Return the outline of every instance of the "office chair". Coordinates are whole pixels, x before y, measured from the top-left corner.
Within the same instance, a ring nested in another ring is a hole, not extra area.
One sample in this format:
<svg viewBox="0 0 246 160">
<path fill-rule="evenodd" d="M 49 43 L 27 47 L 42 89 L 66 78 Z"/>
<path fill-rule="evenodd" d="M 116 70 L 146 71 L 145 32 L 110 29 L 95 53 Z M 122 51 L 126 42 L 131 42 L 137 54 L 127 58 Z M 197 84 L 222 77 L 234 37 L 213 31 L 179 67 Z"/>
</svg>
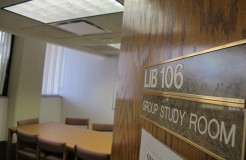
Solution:
<svg viewBox="0 0 246 160">
<path fill-rule="evenodd" d="M 93 123 L 92 126 L 92 130 L 98 131 L 111 132 L 113 131 L 113 124 L 105 124 L 97 123 Z"/>
<path fill-rule="evenodd" d="M 89 119 L 79 118 L 75 118 L 67 117 L 65 120 L 65 124 L 72 125 L 80 125 L 88 127 L 87 128 L 88 130 L 89 126 Z"/>
<path fill-rule="evenodd" d="M 17 126 L 20 126 L 32 124 L 38 124 L 39 122 L 39 118 L 33 118 L 31 119 L 26 119 L 17 121 Z"/>
<path fill-rule="evenodd" d="M 16 156 L 16 159 L 18 160 L 19 158 L 23 159 L 32 160 L 36 160 L 37 158 L 37 135 L 28 133 L 23 131 L 19 129 L 18 128 L 16 133 L 17 135 Z"/>
<path fill-rule="evenodd" d="M 89 150 L 83 149 L 83 148 L 76 145 L 74 149 L 75 151 L 75 160 L 110 160 L 110 155 L 105 153 L 101 153 L 92 151 L 87 151 Z"/>
<path fill-rule="evenodd" d="M 47 160 L 67 160 L 67 150 L 66 143 L 64 142 L 57 142 L 49 140 L 46 139 L 39 136 L 37 138 L 37 146 L 38 152 L 37 150 L 38 159 Z"/>
</svg>

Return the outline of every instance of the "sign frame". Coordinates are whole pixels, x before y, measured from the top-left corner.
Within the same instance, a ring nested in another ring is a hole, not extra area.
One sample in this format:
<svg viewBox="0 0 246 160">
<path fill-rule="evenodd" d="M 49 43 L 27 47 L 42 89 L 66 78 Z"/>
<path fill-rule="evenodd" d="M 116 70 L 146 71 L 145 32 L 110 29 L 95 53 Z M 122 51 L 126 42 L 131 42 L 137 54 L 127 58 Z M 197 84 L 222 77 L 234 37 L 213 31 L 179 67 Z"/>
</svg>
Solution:
<svg viewBox="0 0 246 160">
<path fill-rule="evenodd" d="M 151 81 L 154 82 L 155 79 L 151 78 L 147 79 L 151 83 L 146 83 L 146 71 L 145 74 L 145 80 L 144 84 L 143 95 L 147 95 L 160 96 L 167 98 L 177 99 L 181 100 L 185 100 L 194 102 L 198 102 L 208 104 L 220 105 L 228 107 L 237 108 L 243 110 L 244 117 L 243 122 L 244 122 L 243 127 L 242 147 L 241 156 L 241 160 L 243 160 L 245 156 L 245 151 L 244 153 L 245 148 L 246 122 L 245 102 L 245 98 L 225 97 L 209 95 L 198 94 L 188 93 L 175 93 L 177 92 L 159 90 L 151 89 L 152 86 Z M 246 39 L 239 41 L 212 48 L 207 50 L 201 51 L 183 56 L 152 65 L 147 66 L 145 67 L 145 71 L 149 68 L 154 67 L 165 64 L 170 62 L 174 62 L 180 60 L 209 53 L 216 51 L 233 47 L 246 44 Z M 199 149 L 215 158 L 219 159 L 220 160 L 224 160 L 225 158 L 212 152 L 209 150 L 195 143 L 191 140 L 186 138 L 167 128 L 152 120 L 147 117 L 145 117 L 141 112 L 140 118 L 147 121 L 169 133 L 180 139 Z M 150 76 L 154 74 L 154 73 L 149 72 Z M 183 68 L 180 65 L 178 69 Z M 178 87 L 179 87 L 177 83 L 176 83 Z M 144 98 L 143 101 L 144 103 Z"/>
</svg>

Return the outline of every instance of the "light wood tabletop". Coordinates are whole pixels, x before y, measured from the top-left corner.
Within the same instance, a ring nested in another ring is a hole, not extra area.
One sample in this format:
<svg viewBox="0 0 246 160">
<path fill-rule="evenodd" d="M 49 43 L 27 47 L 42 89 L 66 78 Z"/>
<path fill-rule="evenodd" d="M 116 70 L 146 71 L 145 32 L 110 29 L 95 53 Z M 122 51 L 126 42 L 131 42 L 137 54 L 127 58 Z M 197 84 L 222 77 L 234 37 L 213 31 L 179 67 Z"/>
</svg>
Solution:
<svg viewBox="0 0 246 160">
<path fill-rule="evenodd" d="M 104 153 L 111 154 L 112 138 L 112 134 L 108 133 L 100 132 L 87 129 L 81 127 L 63 124 L 57 123 L 42 123 L 38 124 L 35 124 L 10 128 L 9 131 L 8 145 L 11 145 L 12 141 L 12 136 L 14 132 L 18 129 L 31 133 L 36 134 L 47 139 L 59 142 L 66 142 L 67 147 L 72 150 L 76 144 L 88 150 L 93 151 Z"/>
</svg>

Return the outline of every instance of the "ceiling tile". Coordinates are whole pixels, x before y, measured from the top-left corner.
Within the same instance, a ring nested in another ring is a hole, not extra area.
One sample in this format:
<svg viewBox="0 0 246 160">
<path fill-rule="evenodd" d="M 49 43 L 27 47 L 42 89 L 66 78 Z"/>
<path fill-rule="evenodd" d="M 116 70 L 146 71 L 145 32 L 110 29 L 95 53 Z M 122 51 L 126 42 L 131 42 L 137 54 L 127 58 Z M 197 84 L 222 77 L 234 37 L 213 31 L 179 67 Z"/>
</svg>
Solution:
<svg viewBox="0 0 246 160">
<path fill-rule="evenodd" d="M 21 3 L 26 1 L 28 0 L 1 0 L 0 3 L 0 8 L 6 7 L 14 4 Z"/>
<path fill-rule="evenodd" d="M 21 29 L 31 27 L 43 25 L 43 24 L 34 20 L 32 20 L 28 18 L 15 14 L 12 13 L 7 11 L 1 10 L 0 11 L 0 28 L 5 28 L 9 30 L 12 30 L 17 31 Z"/>
<path fill-rule="evenodd" d="M 123 5 L 124 5 L 124 0 L 116 0 L 119 2 Z"/>
<path fill-rule="evenodd" d="M 121 33 L 109 33 L 105 34 L 102 34 L 94 35 L 82 36 L 88 39 L 92 40 L 100 44 L 116 43 L 120 43 L 121 41 Z"/>
<path fill-rule="evenodd" d="M 27 28 L 21 30 L 22 32 L 27 34 L 28 35 L 40 37 L 45 38 L 45 37 L 54 38 L 71 37 L 75 36 L 75 35 L 66 31 L 64 31 L 60 29 L 56 28 L 52 26 L 46 25 L 42 25 L 42 26 Z"/>
<path fill-rule="evenodd" d="M 99 51 L 104 54 L 109 55 L 115 54 L 119 54 L 120 50 L 117 49 L 109 46 L 103 45 L 97 45 L 93 46 L 89 46 L 85 47 L 93 50 Z"/>
<path fill-rule="evenodd" d="M 83 37 L 79 37 L 78 36 L 74 37 L 62 38 L 56 39 L 56 41 L 64 44 L 64 43 L 67 44 L 75 46 L 85 46 L 90 45 L 94 45 L 98 44 L 94 41 Z"/>
<path fill-rule="evenodd" d="M 97 16 L 86 18 L 86 20 L 106 30 L 108 30 L 112 32 L 121 32 L 122 30 L 122 26 L 121 28 L 122 24 L 123 16 L 123 12 L 119 12 L 119 13 L 110 14 Z"/>
<path fill-rule="evenodd" d="M 123 13 L 108 14 L 99 16 L 95 16 L 86 18 L 80 18 L 76 20 L 85 20 L 96 25 L 106 31 L 108 33 L 103 33 L 99 34 L 79 36 L 59 28 L 55 27 L 51 24 L 48 25 L 10 12 L 0 9 L 0 30 L 2 30 L 14 34 L 22 36 L 29 36 L 41 39 L 50 42 L 66 46 L 67 47 L 85 51 L 87 51 L 93 54 L 106 55 L 112 55 L 119 54 L 119 50 L 106 45 L 109 43 L 120 43 L 121 39 L 121 29 L 122 19 Z M 0 7 L 4 7 L 10 5 L 21 2 L 27 0 L 0 0 Z M 110 33 L 107 31 L 111 31 Z"/>
</svg>

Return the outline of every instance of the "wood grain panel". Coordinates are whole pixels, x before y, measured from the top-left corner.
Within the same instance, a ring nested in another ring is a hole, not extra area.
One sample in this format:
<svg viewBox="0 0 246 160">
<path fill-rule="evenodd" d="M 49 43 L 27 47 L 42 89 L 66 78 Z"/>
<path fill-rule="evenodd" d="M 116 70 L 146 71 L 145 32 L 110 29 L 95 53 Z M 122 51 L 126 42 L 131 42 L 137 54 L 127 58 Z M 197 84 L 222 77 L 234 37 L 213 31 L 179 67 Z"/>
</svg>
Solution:
<svg viewBox="0 0 246 160">
<path fill-rule="evenodd" d="M 216 159 L 179 139 L 148 122 L 139 118 L 142 97 L 142 93 L 144 77 L 144 67 L 148 65 L 154 64 L 162 61 L 214 47 L 246 38 L 246 0 L 151 0 L 125 0 L 125 8 L 123 22 L 123 27 L 122 44 L 119 63 L 117 92 L 116 99 L 116 107 L 115 112 L 112 157 L 112 160 L 138 160 L 141 136 L 141 128 L 144 128 L 159 140 L 189 160 L 212 160 Z"/>
</svg>

